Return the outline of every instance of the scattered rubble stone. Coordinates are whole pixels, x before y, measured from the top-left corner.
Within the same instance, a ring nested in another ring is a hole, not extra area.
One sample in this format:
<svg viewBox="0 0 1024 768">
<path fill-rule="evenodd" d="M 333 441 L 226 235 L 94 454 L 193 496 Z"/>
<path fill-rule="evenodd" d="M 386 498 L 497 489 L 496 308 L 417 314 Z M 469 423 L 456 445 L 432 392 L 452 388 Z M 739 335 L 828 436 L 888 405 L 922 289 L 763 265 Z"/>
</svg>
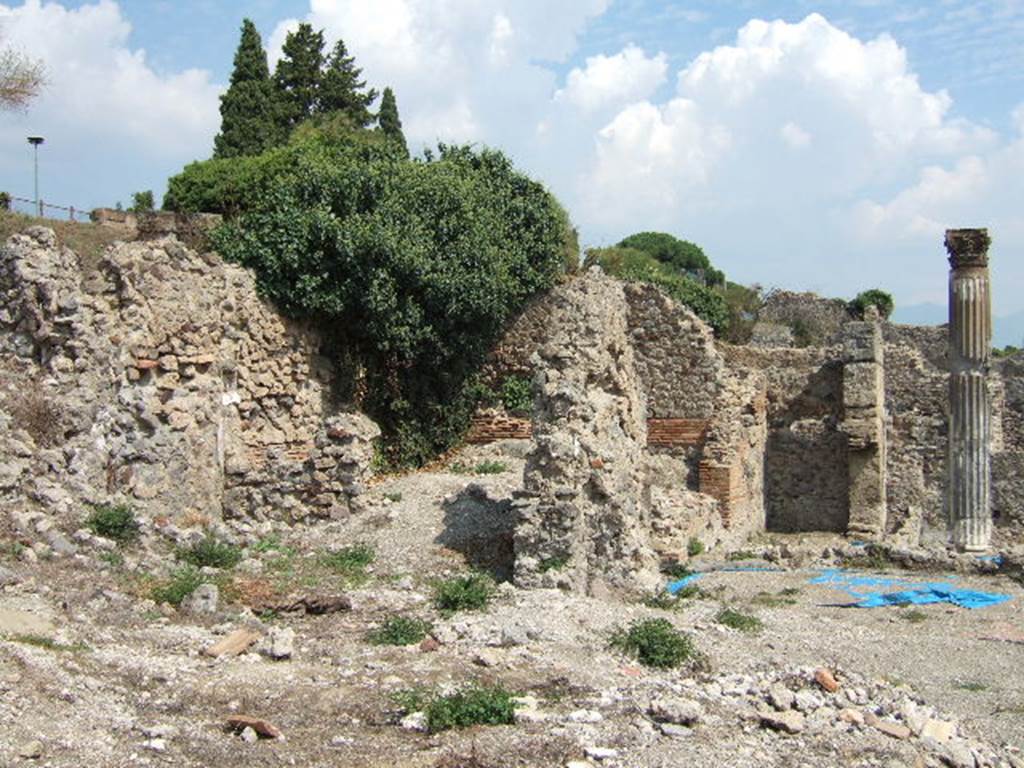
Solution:
<svg viewBox="0 0 1024 768">
<path fill-rule="evenodd" d="M 648 707 L 648 713 L 657 720 L 680 725 L 691 725 L 699 721 L 703 713 L 703 708 L 700 703 L 689 699 L 673 697 L 671 698 L 661 698 L 653 700 Z"/>
<path fill-rule="evenodd" d="M 820 668 L 815 671 L 814 678 L 821 688 L 830 693 L 834 693 L 840 689 L 840 685 L 831 671 L 825 668 Z"/>
<path fill-rule="evenodd" d="M 267 738 L 275 739 L 281 736 L 280 730 L 267 720 L 256 717 L 236 714 L 229 716 L 226 720 L 226 724 L 230 729 L 240 733 L 248 727 L 260 736 Z"/>
<path fill-rule="evenodd" d="M 264 638 L 260 646 L 260 652 L 274 660 L 283 660 L 291 658 L 294 652 L 295 631 L 289 627 L 272 627 Z"/>
<path fill-rule="evenodd" d="M 260 634 L 249 629 L 241 628 L 232 632 L 203 651 L 205 655 L 212 657 L 229 656 L 236 656 L 243 653 L 259 640 Z"/>
<path fill-rule="evenodd" d="M 761 712 L 759 716 L 761 724 L 771 729 L 791 734 L 799 733 L 804 730 L 805 724 L 805 719 L 803 714 L 794 710 L 790 710 L 782 712 Z"/>
<path fill-rule="evenodd" d="M 911 730 L 906 726 L 892 720 L 882 719 L 873 713 L 869 712 L 865 714 L 865 723 L 879 731 L 887 735 L 900 740 L 908 739 L 912 734 Z"/>
</svg>

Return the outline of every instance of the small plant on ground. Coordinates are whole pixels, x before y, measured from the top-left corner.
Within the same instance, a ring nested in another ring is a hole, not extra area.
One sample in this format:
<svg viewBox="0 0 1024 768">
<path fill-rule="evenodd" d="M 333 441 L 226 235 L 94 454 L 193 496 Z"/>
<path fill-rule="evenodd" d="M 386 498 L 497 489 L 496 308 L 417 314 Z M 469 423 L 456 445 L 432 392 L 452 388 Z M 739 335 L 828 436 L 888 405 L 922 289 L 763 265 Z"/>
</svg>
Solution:
<svg viewBox="0 0 1024 768">
<path fill-rule="evenodd" d="M 982 692 L 988 690 L 988 686 L 984 683 L 973 681 L 962 681 L 954 684 L 954 687 L 960 690 L 971 692 Z"/>
<path fill-rule="evenodd" d="M 401 689 L 388 695 L 389 700 L 404 714 L 420 711 L 425 709 L 431 698 L 429 691 L 421 686 L 412 688 Z"/>
<path fill-rule="evenodd" d="M 900 618 L 910 623 L 921 623 L 927 620 L 929 617 L 927 613 L 918 609 L 910 609 L 902 612 L 901 611 Z"/>
<path fill-rule="evenodd" d="M 786 596 L 781 593 L 774 595 L 763 591 L 758 593 L 749 601 L 754 604 L 761 605 L 766 607 L 775 608 L 787 605 L 794 605 L 798 602 L 790 597 Z"/>
<path fill-rule="evenodd" d="M 98 504 L 93 507 L 93 511 L 86 520 L 86 526 L 95 534 L 122 544 L 129 542 L 138 537 L 140 525 L 131 507 L 126 504 Z"/>
<path fill-rule="evenodd" d="M 505 463 L 497 461 L 481 461 L 473 469 L 474 474 L 482 475 L 493 474 L 499 474 L 507 471 L 508 467 Z"/>
<path fill-rule="evenodd" d="M 384 498 L 389 501 L 396 503 L 402 501 L 403 495 L 399 492 L 390 492 L 384 494 Z"/>
<path fill-rule="evenodd" d="M 691 537 L 688 542 L 687 547 L 687 552 L 690 557 L 695 557 L 701 554 L 705 551 L 705 547 L 702 541 L 695 537 Z"/>
<path fill-rule="evenodd" d="M 747 614 L 728 608 L 724 608 L 716 615 L 715 620 L 720 624 L 745 633 L 757 633 L 763 629 L 763 624 L 761 620 L 754 616 Z"/>
<path fill-rule="evenodd" d="M 368 639 L 372 644 L 383 645 L 404 646 L 418 643 L 423 640 L 432 629 L 432 624 L 424 620 L 402 616 L 392 616 L 387 619 L 376 629 L 369 633 Z"/>
<path fill-rule="evenodd" d="M 726 560 L 731 561 L 741 561 L 757 559 L 757 555 L 747 550 L 741 550 L 729 553 L 726 557 Z"/>
<path fill-rule="evenodd" d="M 481 610 L 488 605 L 494 594 L 494 583 L 491 578 L 483 574 L 471 574 L 466 576 L 450 578 L 436 583 L 434 587 L 434 603 L 436 608 L 443 613 L 450 614 L 458 611 L 471 610 Z"/>
<path fill-rule="evenodd" d="M 121 567 L 124 563 L 124 557 L 120 552 L 114 551 L 109 551 L 105 552 L 101 552 L 98 556 L 98 559 L 102 562 L 112 567 L 117 568 Z"/>
<path fill-rule="evenodd" d="M 290 549 L 283 544 L 281 538 L 278 534 L 269 534 L 258 541 L 253 547 L 254 552 L 262 554 L 272 552 L 281 552 Z"/>
<path fill-rule="evenodd" d="M 83 643 L 66 644 L 60 643 L 53 639 L 42 635 L 34 634 L 13 634 L 4 637 L 9 641 L 28 645 L 54 651 L 78 652 L 88 650 L 88 646 Z"/>
<path fill-rule="evenodd" d="M 177 553 L 178 559 L 196 567 L 210 567 L 222 569 L 231 569 L 242 559 L 242 553 L 238 546 L 221 541 L 211 535 L 206 535 L 204 538 L 188 547 L 180 548 Z"/>
<path fill-rule="evenodd" d="M 538 566 L 538 571 L 543 573 L 560 570 L 569 563 L 570 557 L 564 553 L 541 560 Z"/>
<path fill-rule="evenodd" d="M 361 543 L 345 547 L 336 551 L 323 553 L 318 556 L 317 561 L 321 566 L 337 574 L 354 583 L 360 583 L 367 578 L 366 570 L 375 558 L 375 552 L 372 546 Z"/>
<path fill-rule="evenodd" d="M 426 705 L 427 728 L 432 733 L 477 725 L 510 725 L 515 723 L 515 709 L 513 693 L 500 686 L 478 686 L 474 685 L 448 695 L 435 698 Z"/>
<path fill-rule="evenodd" d="M 649 595 L 643 599 L 643 604 L 650 608 L 655 608 L 658 610 L 678 610 L 681 606 L 680 598 L 678 594 L 673 594 L 667 590 L 659 590 L 652 595 Z"/>
<path fill-rule="evenodd" d="M 661 571 L 670 578 L 677 580 L 685 578 L 693 574 L 693 571 L 685 565 L 681 563 L 673 563 L 662 566 Z"/>
<path fill-rule="evenodd" d="M 643 665 L 664 669 L 676 667 L 694 658 L 696 654 L 691 637 L 677 630 L 667 619 L 645 619 L 632 622 L 628 629 L 620 629 L 613 634 L 610 643 L 612 647 L 638 659 Z"/>
<path fill-rule="evenodd" d="M 167 603 L 177 606 L 206 580 L 196 567 L 190 565 L 186 565 L 175 570 L 167 579 L 157 583 L 151 590 L 150 597 L 158 603 Z"/>
<path fill-rule="evenodd" d="M 779 594 L 783 596 L 795 596 L 801 594 L 802 589 L 798 587 L 788 587 L 780 590 Z"/>
</svg>

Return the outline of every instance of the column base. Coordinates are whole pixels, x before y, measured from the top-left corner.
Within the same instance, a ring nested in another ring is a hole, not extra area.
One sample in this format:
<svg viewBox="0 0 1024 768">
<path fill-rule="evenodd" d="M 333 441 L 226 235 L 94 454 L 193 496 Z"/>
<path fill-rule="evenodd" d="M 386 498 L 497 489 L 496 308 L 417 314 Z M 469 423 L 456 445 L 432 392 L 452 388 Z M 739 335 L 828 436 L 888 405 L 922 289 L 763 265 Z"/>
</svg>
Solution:
<svg viewBox="0 0 1024 768">
<path fill-rule="evenodd" d="M 951 533 L 951 543 L 958 551 L 970 553 L 984 553 L 990 549 L 992 526 L 991 520 L 979 519 L 966 519 L 953 522 Z"/>
</svg>

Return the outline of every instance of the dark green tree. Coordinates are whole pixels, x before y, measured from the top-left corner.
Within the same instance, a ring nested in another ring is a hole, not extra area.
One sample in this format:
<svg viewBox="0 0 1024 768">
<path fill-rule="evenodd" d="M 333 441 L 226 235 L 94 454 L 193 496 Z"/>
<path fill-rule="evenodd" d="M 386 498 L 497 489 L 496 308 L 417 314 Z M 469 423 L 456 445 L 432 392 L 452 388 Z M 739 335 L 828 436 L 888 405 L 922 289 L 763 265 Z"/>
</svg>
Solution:
<svg viewBox="0 0 1024 768">
<path fill-rule="evenodd" d="M 400 145 L 408 156 L 407 144 L 405 139 L 394 93 L 390 87 L 385 87 L 380 108 L 377 118 L 380 131 L 386 137 Z"/>
<path fill-rule="evenodd" d="M 142 213 L 154 211 L 154 197 L 152 189 L 133 193 L 131 210 L 137 213 Z"/>
<path fill-rule="evenodd" d="M 280 113 L 280 124 L 287 132 L 317 112 L 324 62 L 324 37 L 322 31 L 314 31 L 310 24 L 302 22 L 295 31 L 288 34 L 282 49 L 282 57 L 275 68 L 274 81 L 277 90 Z"/>
<path fill-rule="evenodd" d="M 719 285 L 724 283 L 724 274 L 713 267 L 709 259 L 700 247 L 691 242 L 679 239 L 667 233 L 653 232 L 641 232 L 626 238 L 617 245 L 622 248 L 631 248 L 645 252 L 657 260 L 671 267 L 677 272 L 690 275 L 702 274 L 706 283 L 710 285 Z"/>
<path fill-rule="evenodd" d="M 241 38 L 234 60 L 234 66 L 228 90 L 221 96 L 220 110 L 222 118 L 221 130 L 214 140 L 214 157 L 227 158 L 257 154 L 280 142 L 282 133 L 277 126 L 276 97 L 270 77 L 266 56 L 259 33 L 251 20 L 245 18 L 242 25 Z"/>
<path fill-rule="evenodd" d="M 875 288 L 861 292 L 849 304 L 849 309 L 855 316 L 863 318 L 865 312 L 868 306 L 876 307 L 882 319 L 888 319 L 894 308 L 894 300 L 891 294 L 880 289 Z"/>
<path fill-rule="evenodd" d="M 343 40 L 338 40 L 328 58 L 320 81 L 316 111 L 325 114 L 341 111 L 348 115 L 356 126 L 367 127 L 374 120 L 369 108 L 377 96 L 376 89 L 366 90 L 366 81 L 360 79 L 362 70 L 355 66 L 354 58 L 349 56 Z"/>
</svg>

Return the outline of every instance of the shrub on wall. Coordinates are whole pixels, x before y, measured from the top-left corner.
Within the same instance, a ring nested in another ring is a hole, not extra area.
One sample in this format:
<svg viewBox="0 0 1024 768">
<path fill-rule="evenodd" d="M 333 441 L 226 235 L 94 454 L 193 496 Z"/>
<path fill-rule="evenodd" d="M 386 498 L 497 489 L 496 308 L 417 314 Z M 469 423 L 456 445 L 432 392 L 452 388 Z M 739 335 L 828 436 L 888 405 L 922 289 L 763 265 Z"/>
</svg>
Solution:
<svg viewBox="0 0 1024 768">
<path fill-rule="evenodd" d="M 477 369 L 507 320 L 533 294 L 554 284 L 567 262 L 567 218 L 552 196 L 539 184 L 517 172 L 501 152 L 441 145 L 437 154 L 411 161 L 390 142 L 340 140 L 316 134 L 255 158 L 239 187 L 254 190 L 241 214 L 214 233 L 214 243 L 223 256 L 255 270 L 259 290 L 291 316 L 314 319 L 334 332 L 339 348 L 356 349 L 367 374 L 363 408 L 380 423 L 385 435 L 385 455 L 391 465 L 413 465 L 427 460 L 460 438 L 476 405 Z"/>
<path fill-rule="evenodd" d="M 890 293 L 877 289 L 869 289 L 858 294 L 856 298 L 851 301 L 849 306 L 852 313 L 859 317 L 863 317 L 868 306 L 873 306 L 877 308 L 880 316 L 884 319 L 888 319 L 894 308 L 894 299 Z"/>
<path fill-rule="evenodd" d="M 645 253 L 681 274 L 702 274 L 707 285 L 723 285 L 725 281 L 724 273 L 714 268 L 701 247 L 689 241 L 679 239 L 667 233 L 655 232 L 642 232 L 630 236 L 622 240 L 617 247 L 635 249 Z"/>
<path fill-rule="evenodd" d="M 607 273 L 626 281 L 650 283 L 659 287 L 668 295 L 691 310 L 721 335 L 729 326 L 729 311 L 724 298 L 720 293 L 679 274 L 646 253 L 632 248 L 613 247 L 587 250 L 585 266 L 598 265 Z"/>
</svg>

